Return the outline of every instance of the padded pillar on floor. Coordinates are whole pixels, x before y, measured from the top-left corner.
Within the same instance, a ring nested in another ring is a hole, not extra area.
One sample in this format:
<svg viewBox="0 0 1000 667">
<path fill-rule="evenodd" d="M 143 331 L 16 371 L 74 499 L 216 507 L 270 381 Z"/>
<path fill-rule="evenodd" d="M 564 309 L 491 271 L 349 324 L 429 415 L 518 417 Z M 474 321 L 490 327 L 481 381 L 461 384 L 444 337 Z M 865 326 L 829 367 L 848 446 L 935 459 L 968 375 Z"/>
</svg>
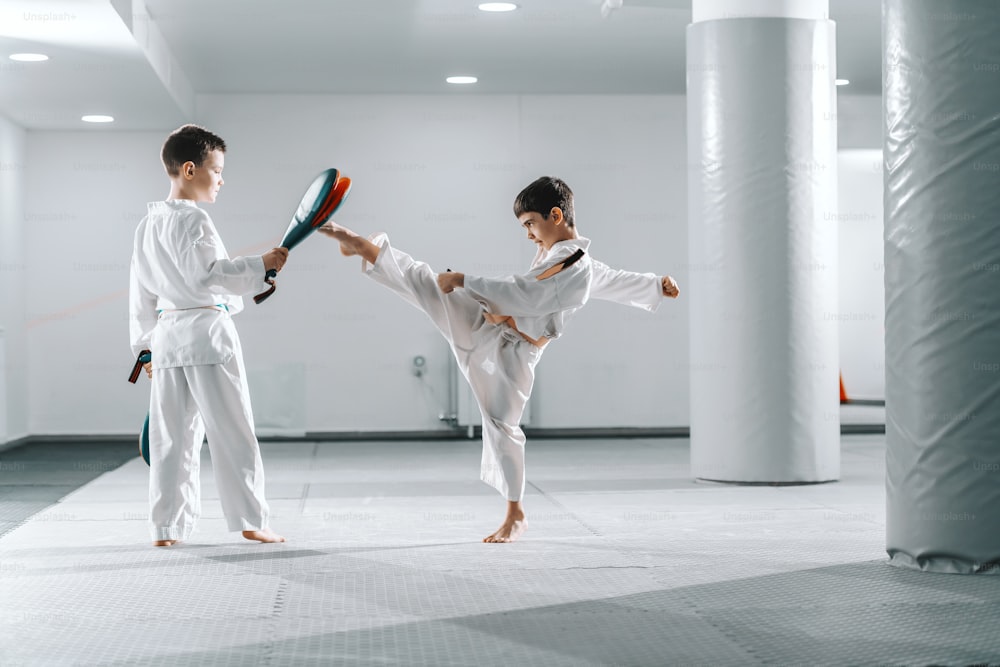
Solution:
<svg viewBox="0 0 1000 667">
<path fill-rule="evenodd" d="M 701 479 L 751 483 L 803 483 L 836 480 L 840 468 L 839 429 L 837 247 L 836 209 L 835 26 L 826 17 L 826 2 L 792 2 L 797 10 L 811 5 L 816 11 L 788 19 L 783 2 L 696 2 L 687 35 L 690 283 L 685 295 L 691 315 L 691 454 L 693 475 Z"/>
<path fill-rule="evenodd" d="M 885 0 L 883 7 L 885 132 L 884 136 L 885 194 L 887 547 L 891 564 L 934 572 L 999 572 L 1000 563 L 1000 38 L 1000 2 L 979 0 Z"/>
</svg>

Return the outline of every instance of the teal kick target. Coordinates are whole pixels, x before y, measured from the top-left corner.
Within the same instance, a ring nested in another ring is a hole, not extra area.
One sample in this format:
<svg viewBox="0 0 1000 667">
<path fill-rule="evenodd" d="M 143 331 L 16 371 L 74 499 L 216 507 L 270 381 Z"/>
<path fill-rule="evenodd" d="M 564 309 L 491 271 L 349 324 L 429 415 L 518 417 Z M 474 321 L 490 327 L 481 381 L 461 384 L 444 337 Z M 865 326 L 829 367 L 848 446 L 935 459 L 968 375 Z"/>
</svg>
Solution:
<svg viewBox="0 0 1000 667">
<path fill-rule="evenodd" d="M 146 464 L 150 465 L 149 446 L 149 414 L 147 414 L 140 432 L 139 441 L 139 448 L 140 454 Z"/>
<path fill-rule="evenodd" d="M 337 169 L 329 168 L 318 175 L 304 194 L 279 246 L 290 250 L 300 243 L 333 215 L 349 194 L 351 187 L 351 179 L 340 174 Z M 253 297 L 254 303 L 259 304 L 273 294 L 276 288 L 275 279 L 277 272 L 269 269 L 264 280 L 271 288 Z"/>
</svg>

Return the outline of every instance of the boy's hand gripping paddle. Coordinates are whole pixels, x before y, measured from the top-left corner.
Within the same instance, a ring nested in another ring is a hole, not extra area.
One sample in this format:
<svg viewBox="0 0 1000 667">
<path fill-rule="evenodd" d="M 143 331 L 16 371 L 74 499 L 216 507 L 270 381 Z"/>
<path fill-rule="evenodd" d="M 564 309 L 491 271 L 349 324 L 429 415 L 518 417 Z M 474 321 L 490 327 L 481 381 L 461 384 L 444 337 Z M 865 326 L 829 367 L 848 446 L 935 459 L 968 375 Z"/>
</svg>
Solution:
<svg viewBox="0 0 1000 667">
<path fill-rule="evenodd" d="M 281 247 L 291 250 L 325 222 L 339 207 L 347 197 L 351 188 L 351 179 L 342 175 L 337 169 L 329 168 L 316 177 L 303 196 L 280 244 Z M 270 289 L 253 297 L 255 303 L 259 304 L 273 294 L 276 288 L 275 279 L 277 272 L 272 269 L 266 273 L 265 282 L 270 285 Z"/>
</svg>

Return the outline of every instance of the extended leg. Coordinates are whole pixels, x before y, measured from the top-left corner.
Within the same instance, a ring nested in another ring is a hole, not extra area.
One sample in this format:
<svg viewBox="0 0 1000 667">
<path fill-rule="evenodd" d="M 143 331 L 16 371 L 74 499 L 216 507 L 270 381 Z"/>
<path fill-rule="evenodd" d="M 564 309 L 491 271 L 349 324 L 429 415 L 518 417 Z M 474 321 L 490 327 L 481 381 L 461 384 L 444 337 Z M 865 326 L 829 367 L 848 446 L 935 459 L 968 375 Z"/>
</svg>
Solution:
<svg viewBox="0 0 1000 667">
<path fill-rule="evenodd" d="M 427 315 L 436 327 L 453 347 L 466 350 L 473 346 L 473 335 L 485 322 L 481 305 L 461 290 L 448 294 L 442 293 L 437 284 L 437 274 L 428 264 L 416 260 L 406 253 L 392 247 L 385 235 L 379 235 L 370 241 L 343 227 L 327 223 L 319 231 L 340 241 L 342 253 L 346 255 L 359 255 L 364 259 L 366 272 L 372 279 L 391 290 Z"/>
</svg>

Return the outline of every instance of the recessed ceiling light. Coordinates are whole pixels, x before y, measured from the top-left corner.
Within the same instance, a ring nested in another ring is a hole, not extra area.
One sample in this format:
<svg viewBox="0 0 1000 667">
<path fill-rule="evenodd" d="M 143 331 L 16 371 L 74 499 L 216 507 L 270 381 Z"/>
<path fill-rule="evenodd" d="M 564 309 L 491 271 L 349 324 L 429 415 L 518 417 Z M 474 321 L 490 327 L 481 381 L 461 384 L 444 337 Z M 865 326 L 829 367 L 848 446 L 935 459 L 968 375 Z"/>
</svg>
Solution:
<svg viewBox="0 0 1000 667">
<path fill-rule="evenodd" d="M 839 79 L 839 78 L 835 80 L 835 84 L 838 86 L 842 86 L 847 85 L 850 83 L 848 79 Z"/>
<path fill-rule="evenodd" d="M 508 2 L 487 2 L 478 4 L 478 9 L 485 12 L 507 12 L 515 10 L 518 6 L 514 3 Z"/>
<path fill-rule="evenodd" d="M 450 76 L 446 78 L 446 82 L 452 84 L 472 84 L 477 82 L 478 78 L 474 76 Z"/>
<path fill-rule="evenodd" d="M 11 60 L 23 62 L 39 62 L 49 60 L 48 56 L 44 54 L 34 53 L 16 53 L 9 56 Z"/>
<path fill-rule="evenodd" d="M 92 123 L 109 123 L 114 121 L 113 117 L 109 115 L 85 115 L 81 117 L 81 121 Z"/>
</svg>

